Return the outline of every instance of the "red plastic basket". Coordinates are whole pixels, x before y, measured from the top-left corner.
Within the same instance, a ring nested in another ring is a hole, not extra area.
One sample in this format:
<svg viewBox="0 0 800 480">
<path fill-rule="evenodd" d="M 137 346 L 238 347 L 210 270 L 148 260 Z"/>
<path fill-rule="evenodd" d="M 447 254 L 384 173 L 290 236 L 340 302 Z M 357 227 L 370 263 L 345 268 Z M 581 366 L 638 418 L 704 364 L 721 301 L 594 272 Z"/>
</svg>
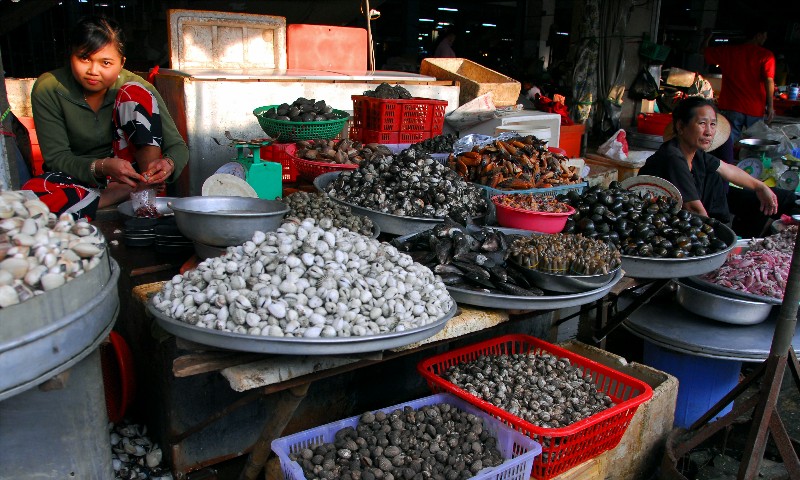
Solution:
<svg viewBox="0 0 800 480">
<path fill-rule="evenodd" d="M 365 96 L 353 95 L 354 115 L 353 123 L 357 127 L 369 130 L 387 132 L 409 132 L 432 131 L 434 136 L 441 133 L 448 101 L 422 98 L 402 99 L 384 99 Z"/>
<path fill-rule="evenodd" d="M 616 446 L 621 439 L 639 405 L 652 397 L 652 389 L 646 383 L 557 346 L 531 336 L 519 334 L 511 334 L 492 339 L 437 355 L 419 363 L 417 368 L 433 392 L 449 392 L 475 405 L 528 436 L 542 445 L 543 453 L 534 464 L 532 477 L 538 479 L 549 479 Z M 614 400 L 614 406 L 566 427 L 558 428 L 545 428 L 536 426 L 469 393 L 441 377 L 446 370 L 455 365 L 472 361 L 484 355 L 539 354 L 543 352 L 568 359 L 572 365 L 581 369 L 584 377 L 593 381 L 598 389 Z"/>
<path fill-rule="evenodd" d="M 278 162 L 282 164 L 283 170 L 282 179 L 284 183 L 292 183 L 296 182 L 298 173 L 293 160 L 293 155 L 296 150 L 296 143 L 275 143 L 260 148 L 260 156 L 262 160 Z"/>
<path fill-rule="evenodd" d="M 638 133 L 643 134 L 662 136 L 668 124 L 672 122 L 672 113 L 640 113 L 637 118 L 637 124 L 636 124 Z"/>
<path fill-rule="evenodd" d="M 354 164 L 340 164 L 307 160 L 296 156 L 292 154 L 292 160 L 297 171 L 300 176 L 312 182 L 317 176 L 326 173 L 339 171 L 352 170 L 358 168 L 358 165 Z"/>
<path fill-rule="evenodd" d="M 106 404 L 109 421 L 115 423 L 122 421 L 127 410 L 134 400 L 136 387 L 133 358 L 128 344 L 118 332 L 112 331 L 109 335 L 108 341 L 101 344 L 99 349 L 101 357 L 101 363 Z"/>
<path fill-rule="evenodd" d="M 386 145 L 397 144 L 412 144 L 436 136 L 431 131 L 417 132 L 401 132 L 379 131 L 361 129 L 356 130 L 360 136 L 356 139 L 366 144 L 371 143 L 377 143 Z"/>
</svg>

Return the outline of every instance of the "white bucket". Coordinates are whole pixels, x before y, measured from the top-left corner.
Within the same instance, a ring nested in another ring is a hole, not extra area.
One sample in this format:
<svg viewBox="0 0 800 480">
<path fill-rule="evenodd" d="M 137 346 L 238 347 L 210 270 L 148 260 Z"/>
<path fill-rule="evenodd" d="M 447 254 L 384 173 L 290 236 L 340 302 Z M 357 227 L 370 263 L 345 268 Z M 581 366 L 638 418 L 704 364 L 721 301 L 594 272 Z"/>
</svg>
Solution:
<svg viewBox="0 0 800 480">
<path fill-rule="evenodd" d="M 535 127 L 528 124 L 521 123 L 519 124 L 514 124 L 498 126 L 495 129 L 495 135 L 507 132 L 517 132 L 523 136 L 531 135 L 540 140 L 549 141 L 551 137 L 551 132 L 550 128 L 544 127 Z"/>
</svg>

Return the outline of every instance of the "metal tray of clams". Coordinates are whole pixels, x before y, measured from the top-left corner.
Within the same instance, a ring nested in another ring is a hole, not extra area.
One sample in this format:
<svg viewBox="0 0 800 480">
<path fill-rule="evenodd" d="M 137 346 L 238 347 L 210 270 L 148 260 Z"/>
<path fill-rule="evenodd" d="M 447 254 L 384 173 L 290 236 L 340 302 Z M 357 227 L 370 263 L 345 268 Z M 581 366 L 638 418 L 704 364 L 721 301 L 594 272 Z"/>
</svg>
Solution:
<svg viewBox="0 0 800 480">
<path fill-rule="evenodd" d="M 526 296 L 519 296 L 502 294 L 488 293 L 455 287 L 447 286 L 448 291 L 453 299 L 458 303 L 489 308 L 523 310 L 548 310 L 565 308 L 583 305 L 604 297 L 613 286 L 620 281 L 623 275 L 623 271 L 618 269 L 608 283 L 600 287 L 583 292 L 560 295 Z"/>
<path fill-rule="evenodd" d="M 336 198 L 328 194 L 327 188 L 341 172 L 330 172 L 318 176 L 314 179 L 313 184 L 319 191 L 324 193 L 335 202 L 340 204 L 349 206 L 352 210 L 354 214 L 358 214 L 366 216 L 372 219 L 373 223 L 380 227 L 381 232 L 397 235 L 403 235 L 425 231 L 444 221 L 444 218 L 432 218 L 399 216 L 362 207 Z"/>
<path fill-rule="evenodd" d="M 736 235 L 730 228 L 718 222 L 714 227 L 716 236 L 725 242 L 727 247 L 720 251 L 710 254 L 701 256 L 680 258 L 662 258 L 621 255 L 622 267 L 628 277 L 647 279 L 665 279 L 687 277 L 699 275 L 716 270 L 724 264 L 729 253 L 736 244 Z"/>
<path fill-rule="evenodd" d="M 231 350 L 260 353 L 296 355 L 344 355 L 378 351 L 400 347 L 421 341 L 434 335 L 443 329 L 448 321 L 456 315 L 457 307 L 454 301 L 452 308 L 441 318 L 424 326 L 406 331 L 356 337 L 308 338 L 258 336 L 211 329 L 197 326 L 177 320 L 162 313 L 149 301 L 147 305 L 148 310 L 156 319 L 159 325 L 171 334 L 194 342 Z"/>
</svg>

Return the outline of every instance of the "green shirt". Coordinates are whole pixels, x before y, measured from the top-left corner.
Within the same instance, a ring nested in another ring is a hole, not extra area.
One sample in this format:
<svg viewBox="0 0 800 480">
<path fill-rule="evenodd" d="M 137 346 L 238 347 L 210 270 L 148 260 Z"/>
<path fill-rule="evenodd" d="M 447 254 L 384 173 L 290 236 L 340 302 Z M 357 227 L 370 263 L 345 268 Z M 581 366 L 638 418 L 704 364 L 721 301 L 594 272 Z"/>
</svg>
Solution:
<svg viewBox="0 0 800 480">
<path fill-rule="evenodd" d="M 163 132 L 162 155 L 173 160 L 175 169 L 168 181 L 175 182 L 188 161 L 188 148 L 176 127 L 161 96 L 153 86 L 138 75 L 123 69 L 114 85 L 109 88 L 98 112 L 92 110 L 84 98 L 83 89 L 74 77 L 69 66 L 40 75 L 33 87 L 31 100 L 36 132 L 43 157 L 45 170 L 64 172 L 89 185 L 100 185 L 90 172 L 90 164 L 94 160 L 112 156 L 113 127 L 112 116 L 116 94 L 122 85 L 131 81 L 140 83 L 153 93 L 158 103 Z"/>
</svg>

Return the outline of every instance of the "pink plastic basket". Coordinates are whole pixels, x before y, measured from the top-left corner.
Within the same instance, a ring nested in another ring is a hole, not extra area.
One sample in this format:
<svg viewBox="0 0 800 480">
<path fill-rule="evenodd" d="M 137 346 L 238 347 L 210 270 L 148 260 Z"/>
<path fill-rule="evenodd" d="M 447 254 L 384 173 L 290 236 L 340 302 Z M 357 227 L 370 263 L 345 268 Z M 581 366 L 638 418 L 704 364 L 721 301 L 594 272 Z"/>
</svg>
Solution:
<svg viewBox="0 0 800 480">
<path fill-rule="evenodd" d="M 482 418 L 485 427 L 497 440 L 497 447 L 505 461 L 499 466 L 482 470 L 470 480 L 529 480 L 534 460 L 542 451 L 541 445 L 523 434 L 514 430 L 495 418 L 464 400 L 448 393 L 440 393 L 379 410 L 388 413 L 408 406 L 416 410 L 425 406 L 440 403 L 445 403 Z M 360 416 L 355 416 L 274 440 L 271 445 L 273 450 L 279 458 L 285 480 L 301 480 L 305 479 L 301 466 L 289 459 L 289 454 L 298 452 L 303 449 L 334 441 L 336 432 L 344 428 L 357 426 Z"/>
<path fill-rule="evenodd" d="M 539 212 L 510 207 L 499 203 L 500 196 L 493 196 L 491 199 L 495 206 L 496 210 L 497 221 L 500 226 L 527 230 L 544 233 L 558 233 L 563 230 L 570 215 L 575 213 L 575 209 L 569 206 L 569 211 L 556 213 L 548 212 Z"/>
</svg>

